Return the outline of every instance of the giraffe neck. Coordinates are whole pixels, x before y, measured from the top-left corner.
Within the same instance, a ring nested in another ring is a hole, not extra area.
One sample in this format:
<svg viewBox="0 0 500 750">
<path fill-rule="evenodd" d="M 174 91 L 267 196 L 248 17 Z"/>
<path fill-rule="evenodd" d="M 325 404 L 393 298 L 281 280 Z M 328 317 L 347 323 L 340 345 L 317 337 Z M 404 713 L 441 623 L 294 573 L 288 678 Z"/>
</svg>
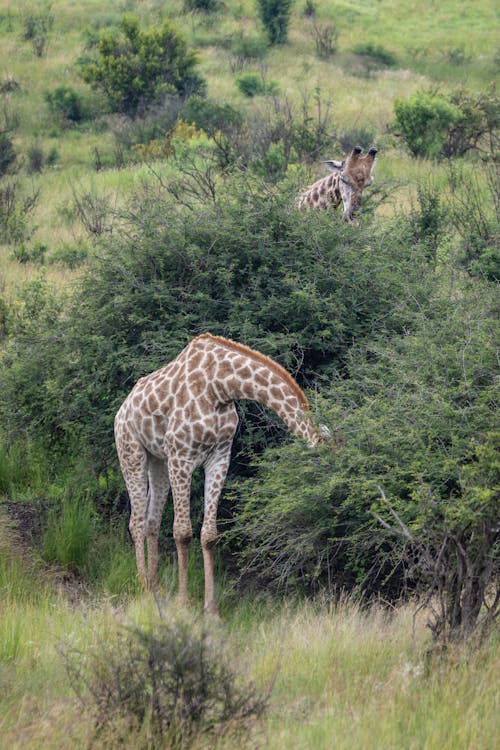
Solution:
<svg viewBox="0 0 500 750">
<path fill-rule="evenodd" d="M 306 397 L 296 382 L 286 370 L 269 358 L 242 345 L 223 338 L 206 334 L 198 338 L 199 342 L 207 347 L 207 360 L 213 355 L 218 365 L 214 370 L 212 385 L 214 396 L 221 403 L 244 399 L 254 400 L 273 410 L 294 434 L 315 445 L 321 438 L 309 414 L 309 405 Z"/>
</svg>

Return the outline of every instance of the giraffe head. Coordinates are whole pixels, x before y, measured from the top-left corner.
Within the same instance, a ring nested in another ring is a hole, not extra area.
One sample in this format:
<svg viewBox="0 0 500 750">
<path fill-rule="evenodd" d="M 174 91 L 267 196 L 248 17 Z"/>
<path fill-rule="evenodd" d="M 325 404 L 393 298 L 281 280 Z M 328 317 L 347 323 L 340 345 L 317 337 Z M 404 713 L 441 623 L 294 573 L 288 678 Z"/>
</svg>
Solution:
<svg viewBox="0 0 500 750">
<path fill-rule="evenodd" d="M 324 162 L 328 169 L 339 176 L 339 188 L 344 208 L 343 219 L 356 226 L 358 223 L 355 218 L 361 207 L 361 199 L 364 188 L 372 183 L 372 173 L 377 152 L 377 148 L 371 148 L 366 155 L 361 155 L 362 149 L 356 146 L 343 162 L 332 160 Z"/>
</svg>

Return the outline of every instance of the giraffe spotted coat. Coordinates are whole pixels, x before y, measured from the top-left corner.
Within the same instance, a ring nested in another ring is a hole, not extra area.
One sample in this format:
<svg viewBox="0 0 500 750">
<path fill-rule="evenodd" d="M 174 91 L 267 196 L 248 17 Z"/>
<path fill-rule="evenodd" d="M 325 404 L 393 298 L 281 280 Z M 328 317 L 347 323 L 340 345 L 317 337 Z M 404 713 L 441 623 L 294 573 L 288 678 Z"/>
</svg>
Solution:
<svg viewBox="0 0 500 750">
<path fill-rule="evenodd" d="M 336 208 L 342 202 L 344 207 L 343 218 L 355 227 L 358 223 L 355 217 L 361 208 L 361 200 L 364 189 L 372 183 L 372 173 L 374 166 L 377 149 L 373 148 L 365 155 L 361 156 L 361 148 L 356 147 L 344 161 L 331 160 L 324 162 L 331 174 L 316 181 L 299 197 L 298 208 L 317 208 L 324 209 L 330 207 Z"/>
<path fill-rule="evenodd" d="M 214 592 L 214 545 L 217 538 L 217 504 L 228 470 L 232 443 L 238 422 L 235 399 L 252 399 L 272 409 L 294 434 L 314 445 L 322 441 L 322 434 L 312 422 L 306 397 L 288 372 L 270 358 L 243 345 L 221 337 L 204 334 L 194 339 L 171 363 L 139 380 L 121 406 L 115 417 L 115 438 L 120 464 L 131 502 L 130 532 L 134 541 L 138 571 L 143 586 L 155 587 L 158 567 L 158 540 L 162 511 L 170 487 L 172 491 L 174 510 L 173 533 L 178 553 L 179 595 L 182 603 L 187 602 L 187 575 L 188 547 L 192 537 L 190 514 L 190 483 L 194 469 L 203 466 L 205 474 L 204 497 L 204 517 L 201 533 L 205 578 L 205 611 L 216 612 Z M 147 544 L 147 568 L 145 552 L 145 540 Z"/>
</svg>

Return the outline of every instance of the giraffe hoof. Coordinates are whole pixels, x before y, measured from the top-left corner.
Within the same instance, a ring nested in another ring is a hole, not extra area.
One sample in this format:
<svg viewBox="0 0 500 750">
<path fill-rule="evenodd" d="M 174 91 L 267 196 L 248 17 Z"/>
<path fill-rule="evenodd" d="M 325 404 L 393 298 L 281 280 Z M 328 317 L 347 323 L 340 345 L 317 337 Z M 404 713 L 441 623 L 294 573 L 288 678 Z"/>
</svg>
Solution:
<svg viewBox="0 0 500 750">
<path fill-rule="evenodd" d="M 212 602 L 204 606 L 204 614 L 215 617 L 219 617 L 218 607 L 217 606 L 215 602 Z"/>
</svg>

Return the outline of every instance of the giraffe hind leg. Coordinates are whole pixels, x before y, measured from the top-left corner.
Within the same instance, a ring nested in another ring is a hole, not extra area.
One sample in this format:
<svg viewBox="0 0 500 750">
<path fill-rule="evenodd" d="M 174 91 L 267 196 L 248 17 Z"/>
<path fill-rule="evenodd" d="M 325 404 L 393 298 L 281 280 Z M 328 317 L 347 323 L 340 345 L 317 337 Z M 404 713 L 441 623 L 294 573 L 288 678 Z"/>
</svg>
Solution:
<svg viewBox="0 0 500 750">
<path fill-rule="evenodd" d="M 117 439 L 117 445 L 121 469 L 130 499 L 131 509 L 129 528 L 134 545 L 139 578 L 142 588 L 147 588 L 148 578 L 146 570 L 145 550 L 146 518 L 148 499 L 147 458 L 145 449 L 137 442 L 127 442 L 126 446 L 122 441 Z"/>
<path fill-rule="evenodd" d="M 163 510 L 170 485 L 168 477 L 168 470 L 166 460 L 148 455 L 148 500 L 146 523 L 147 556 L 148 562 L 148 586 L 152 589 L 156 587 L 158 574 L 158 542 Z"/>
</svg>

